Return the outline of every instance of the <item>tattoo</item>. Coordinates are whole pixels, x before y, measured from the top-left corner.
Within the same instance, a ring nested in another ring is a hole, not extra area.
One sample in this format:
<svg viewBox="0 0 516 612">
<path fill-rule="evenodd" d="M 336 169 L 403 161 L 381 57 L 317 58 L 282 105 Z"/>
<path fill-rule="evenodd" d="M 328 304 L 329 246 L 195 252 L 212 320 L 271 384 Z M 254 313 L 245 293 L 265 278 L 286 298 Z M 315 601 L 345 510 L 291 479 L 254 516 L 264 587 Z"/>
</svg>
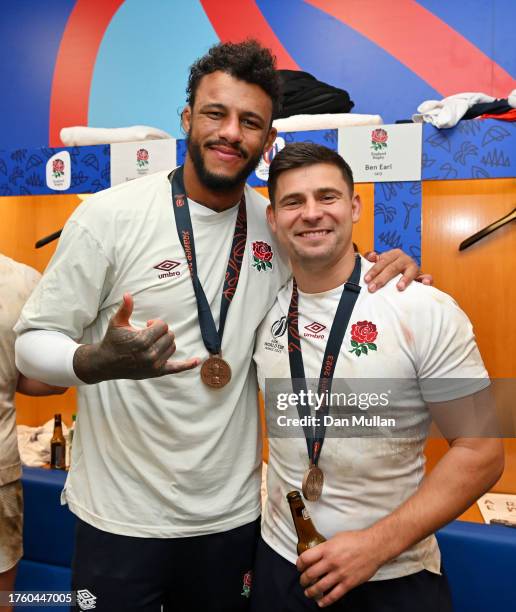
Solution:
<svg viewBox="0 0 516 612">
<path fill-rule="evenodd" d="M 140 379 L 156 377 L 166 373 L 163 369 L 169 357 L 175 350 L 174 337 L 168 330 L 164 323 L 139 330 L 114 325 L 110 322 L 104 338 L 100 343 L 79 346 L 74 355 L 73 367 L 76 374 L 84 383 L 93 384 L 103 381 L 117 379 Z"/>
</svg>

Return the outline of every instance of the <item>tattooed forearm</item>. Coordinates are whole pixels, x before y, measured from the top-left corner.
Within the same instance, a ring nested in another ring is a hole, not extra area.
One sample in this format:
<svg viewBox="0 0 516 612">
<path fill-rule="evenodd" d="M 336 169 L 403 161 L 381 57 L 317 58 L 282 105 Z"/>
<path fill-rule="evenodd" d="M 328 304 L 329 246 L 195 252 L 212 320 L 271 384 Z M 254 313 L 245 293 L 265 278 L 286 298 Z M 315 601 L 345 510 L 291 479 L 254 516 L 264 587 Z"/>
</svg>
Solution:
<svg viewBox="0 0 516 612">
<path fill-rule="evenodd" d="M 129 321 L 133 306 L 132 297 L 127 293 L 120 308 L 110 320 L 105 336 L 100 343 L 80 346 L 74 354 L 73 365 L 75 373 L 82 381 L 91 384 L 114 379 L 145 379 L 175 373 L 195 367 L 200 363 L 196 358 L 181 362 L 168 362 L 176 349 L 174 334 L 170 331 L 167 324 L 160 320 L 149 321 L 146 328 L 140 329 L 132 327 Z"/>
</svg>

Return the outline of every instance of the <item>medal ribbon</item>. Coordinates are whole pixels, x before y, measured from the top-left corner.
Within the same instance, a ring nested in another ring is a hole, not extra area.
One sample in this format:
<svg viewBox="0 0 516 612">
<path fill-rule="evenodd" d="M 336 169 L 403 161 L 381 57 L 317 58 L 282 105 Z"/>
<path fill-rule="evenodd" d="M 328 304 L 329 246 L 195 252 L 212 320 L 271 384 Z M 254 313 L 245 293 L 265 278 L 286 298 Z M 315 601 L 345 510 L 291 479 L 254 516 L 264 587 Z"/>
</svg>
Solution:
<svg viewBox="0 0 516 612">
<path fill-rule="evenodd" d="M 354 268 L 349 280 L 345 283 L 330 331 L 320 372 L 318 387 L 318 394 L 331 392 L 333 377 L 343 339 L 355 304 L 361 289 L 359 283 L 360 279 L 361 263 L 360 257 L 356 256 Z M 298 324 L 298 292 L 297 285 L 294 278 L 291 299 L 288 316 L 288 345 L 290 369 L 294 392 L 298 394 L 302 389 L 306 393 L 307 389 Z M 303 426 L 310 463 L 317 466 L 324 441 L 326 428 L 323 417 L 329 413 L 328 405 L 324 401 L 319 411 L 321 416 L 319 424 L 315 429 L 308 425 Z M 300 417 L 310 416 L 310 407 L 306 405 L 301 405 L 298 401 L 297 408 Z"/>
<path fill-rule="evenodd" d="M 229 260 L 227 266 L 221 301 L 219 325 L 218 331 L 207 299 L 198 276 L 197 271 L 194 237 L 187 197 L 185 192 L 183 176 L 183 166 L 179 166 L 170 178 L 172 186 L 172 202 L 178 236 L 184 250 L 190 273 L 197 304 L 199 322 L 203 341 L 208 352 L 212 355 L 220 354 L 223 334 L 229 307 L 237 288 L 247 237 L 247 222 L 245 196 L 243 194 L 240 201 Z"/>
</svg>

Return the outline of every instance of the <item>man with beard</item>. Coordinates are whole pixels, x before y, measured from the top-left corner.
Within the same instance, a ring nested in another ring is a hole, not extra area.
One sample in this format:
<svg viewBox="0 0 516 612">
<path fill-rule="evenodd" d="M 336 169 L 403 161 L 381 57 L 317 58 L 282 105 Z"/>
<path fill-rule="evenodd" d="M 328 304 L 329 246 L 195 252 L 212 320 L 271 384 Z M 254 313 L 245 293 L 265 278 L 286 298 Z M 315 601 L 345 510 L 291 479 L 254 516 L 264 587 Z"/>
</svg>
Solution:
<svg viewBox="0 0 516 612">
<path fill-rule="evenodd" d="M 73 590 L 87 589 L 95 598 L 96 610 L 160 610 L 161 604 L 183 611 L 247 610 L 250 578 L 259 528 L 261 461 L 256 375 L 251 362 L 256 329 L 290 274 L 265 223 L 265 199 L 245 185 L 244 181 L 277 135 L 271 121 L 280 99 L 273 57 L 256 42 L 217 45 L 191 67 L 183 125 L 189 137 L 185 166 L 123 184 L 94 195 L 71 216 L 39 288 L 26 307 L 18 325 L 18 367 L 54 384 L 78 385 L 79 413 L 74 441 L 72 466 L 62 497 L 78 518 L 73 574 Z M 408 282 L 416 275 L 415 266 L 402 256 Z M 399 261 L 383 272 L 389 278 L 398 272 Z"/>
</svg>

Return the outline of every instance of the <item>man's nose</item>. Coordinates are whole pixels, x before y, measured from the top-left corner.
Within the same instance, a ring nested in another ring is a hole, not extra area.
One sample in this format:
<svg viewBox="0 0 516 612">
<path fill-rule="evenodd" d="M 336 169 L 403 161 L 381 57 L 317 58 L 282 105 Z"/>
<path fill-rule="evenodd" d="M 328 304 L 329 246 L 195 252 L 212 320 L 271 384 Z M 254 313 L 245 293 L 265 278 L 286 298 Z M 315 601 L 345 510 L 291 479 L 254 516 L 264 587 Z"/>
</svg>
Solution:
<svg viewBox="0 0 516 612">
<path fill-rule="evenodd" d="M 314 197 L 309 197 L 305 202 L 302 212 L 302 216 L 303 220 L 309 222 L 313 222 L 317 221 L 322 217 L 323 213 L 322 207 L 318 201 Z"/>
<path fill-rule="evenodd" d="M 227 141 L 227 142 L 234 143 L 240 142 L 242 138 L 241 124 L 238 116 L 234 115 L 229 115 L 225 117 L 220 126 L 219 132 L 219 136 Z"/>
</svg>

